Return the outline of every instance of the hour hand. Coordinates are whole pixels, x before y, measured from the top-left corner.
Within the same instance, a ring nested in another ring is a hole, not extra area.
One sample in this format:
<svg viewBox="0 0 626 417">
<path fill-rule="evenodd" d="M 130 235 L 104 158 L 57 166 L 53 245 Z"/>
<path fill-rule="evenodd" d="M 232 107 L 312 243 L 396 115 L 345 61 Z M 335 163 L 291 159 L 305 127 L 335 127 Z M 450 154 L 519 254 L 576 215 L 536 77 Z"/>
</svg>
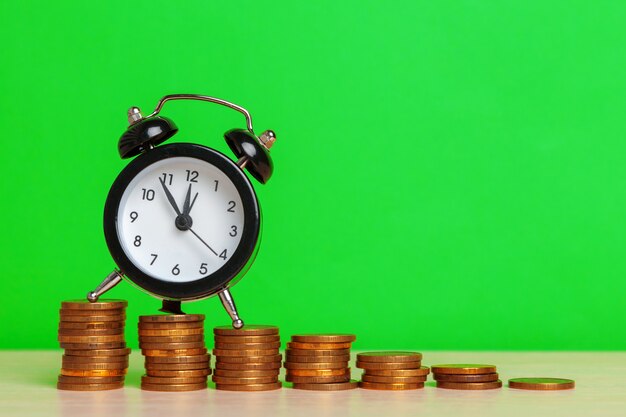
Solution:
<svg viewBox="0 0 626 417">
<path fill-rule="evenodd" d="M 191 185 L 190 183 L 188 189 L 183 206 L 183 215 L 189 215 L 190 212 L 195 202 L 198 195 L 197 191 L 192 201 L 190 201 L 191 199 Z"/>
<path fill-rule="evenodd" d="M 175 200 L 169 190 L 165 184 L 165 180 L 163 178 L 159 178 L 159 180 L 162 186 L 168 200 L 170 204 L 173 208 L 177 215 L 181 216 L 181 213 L 177 205 Z"/>
</svg>

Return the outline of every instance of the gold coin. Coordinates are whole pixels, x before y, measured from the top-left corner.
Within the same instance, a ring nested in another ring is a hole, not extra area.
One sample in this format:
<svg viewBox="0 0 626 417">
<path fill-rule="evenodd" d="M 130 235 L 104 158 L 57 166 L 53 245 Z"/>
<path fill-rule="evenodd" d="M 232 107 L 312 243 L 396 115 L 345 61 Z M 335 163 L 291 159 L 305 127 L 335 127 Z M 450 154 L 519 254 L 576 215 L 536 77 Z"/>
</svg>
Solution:
<svg viewBox="0 0 626 417">
<path fill-rule="evenodd" d="M 566 390 L 575 388 L 575 381 L 570 379 L 539 377 L 541 378 L 517 378 L 509 379 L 509 388 L 531 390 Z"/>
<path fill-rule="evenodd" d="M 299 356 L 333 356 L 350 355 L 350 349 L 331 349 L 333 350 L 325 349 L 297 349 L 289 348 L 284 352 L 288 355 Z"/>
<path fill-rule="evenodd" d="M 60 320 L 61 323 L 100 323 L 107 322 L 123 324 L 125 322 L 126 316 L 125 314 L 118 314 L 116 315 L 103 315 L 91 316 L 69 315 L 61 315 Z"/>
<path fill-rule="evenodd" d="M 282 355 L 279 353 L 277 354 L 261 356 L 220 356 L 217 360 L 223 363 L 255 363 L 282 362 Z"/>
<path fill-rule="evenodd" d="M 139 322 L 138 327 L 140 331 L 145 330 L 173 330 L 196 329 L 200 328 L 204 329 L 204 321 L 197 321 L 193 322 Z"/>
<path fill-rule="evenodd" d="M 409 383 L 421 383 L 427 381 L 427 376 L 413 377 L 400 377 L 378 376 L 374 376 L 366 374 L 363 374 L 361 378 L 363 382 L 382 383 L 387 384 L 402 383 L 400 384 Z"/>
<path fill-rule="evenodd" d="M 76 377 L 72 376 L 58 375 L 58 382 L 66 384 L 101 384 L 120 383 L 124 383 L 124 376 L 98 377 Z"/>
<path fill-rule="evenodd" d="M 108 322 L 63 322 L 62 320 L 59 324 L 59 330 L 72 330 L 76 331 L 85 330 L 124 330 L 124 322 L 114 322 L 116 321 Z"/>
<path fill-rule="evenodd" d="M 434 374 L 479 374 L 496 373 L 496 365 L 472 364 L 444 364 L 442 365 L 435 365 L 431 366 L 431 369 Z"/>
<path fill-rule="evenodd" d="M 288 374 L 284 377 L 287 382 L 300 383 L 312 383 L 321 384 L 342 382 L 346 382 L 350 381 L 350 375 L 342 375 L 321 377 L 313 376 L 297 376 Z"/>
<path fill-rule="evenodd" d="M 209 369 L 210 365 L 208 360 L 204 362 L 180 363 L 145 363 L 145 368 L 153 370 L 190 370 L 205 369 Z"/>
<path fill-rule="evenodd" d="M 191 349 L 142 349 L 142 354 L 145 356 L 166 356 L 170 357 L 175 356 L 185 356 L 202 355 L 207 353 L 207 349 L 205 348 Z"/>
<path fill-rule="evenodd" d="M 317 363 L 324 362 L 328 363 L 333 362 L 348 362 L 350 359 L 350 355 L 324 356 L 315 356 L 295 355 L 291 355 L 287 354 L 286 357 L 286 362 L 297 363 Z"/>
<path fill-rule="evenodd" d="M 292 342 L 288 342 L 287 345 L 288 349 L 319 350 L 347 349 L 351 348 L 351 342 L 339 343 L 312 343 Z"/>
<path fill-rule="evenodd" d="M 278 342 L 254 343 L 231 343 L 215 342 L 215 349 L 225 349 L 248 350 L 259 350 L 276 349 L 280 348 L 281 344 L 279 340 Z"/>
<path fill-rule="evenodd" d="M 489 374 L 460 375 L 450 374 L 435 374 L 434 379 L 438 381 L 459 382 L 473 383 L 474 382 L 493 382 L 498 381 L 499 377 L 498 373 L 491 373 Z"/>
<path fill-rule="evenodd" d="M 111 349 L 126 348 L 126 343 L 122 341 L 120 342 L 113 342 L 91 343 L 68 343 L 64 342 L 60 343 L 60 347 L 65 349 L 72 350 L 98 350 Z"/>
<path fill-rule="evenodd" d="M 91 317 L 114 316 L 120 316 L 125 315 L 125 309 L 99 310 L 73 310 L 61 309 L 59 311 L 61 319 L 65 319 L 67 317 L 76 317 L 74 316 L 86 317 L 93 318 Z"/>
<path fill-rule="evenodd" d="M 266 356 L 275 355 L 279 353 L 278 347 L 274 349 L 263 349 L 253 350 L 227 349 L 213 349 L 213 354 L 217 356 L 237 356 L 241 357 L 246 356 Z"/>
<path fill-rule="evenodd" d="M 281 362 L 254 363 L 226 363 L 217 361 L 215 365 L 215 369 L 232 370 L 262 370 L 281 369 Z"/>
<path fill-rule="evenodd" d="M 210 369 L 184 370 L 154 370 L 149 368 L 145 370 L 147 376 L 158 377 L 195 377 L 206 376 L 212 374 Z"/>
<path fill-rule="evenodd" d="M 237 391 L 265 391 L 274 390 L 282 388 L 282 382 L 271 382 L 273 383 L 261 384 L 235 385 L 236 384 L 216 384 L 216 390 Z"/>
<path fill-rule="evenodd" d="M 62 360 L 63 364 L 68 364 L 105 363 L 128 363 L 128 355 L 122 356 L 75 356 L 63 355 Z"/>
<path fill-rule="evenodd" d="M 142 350 L 172 350 L 191 349 L 204 348 L 205 344 L 204 340 L 199 342 L 195 342 L 173 343 L 146 343 L 140 342 L 139 345 Z"/>
<path fill-rule="evenodd" d="M 312 363 L 287 362 L 285 362 L 284 365 L 285 368 L 291 370 L 317 369 L 344 369 L 348 367 L 348 361 L 344 362 Z"/>
<path fill-rule="evenodd" d="M 59 329 L 58 334 L 60 336 L 100 336 L 123 335 L 125 329 L 120 327 L 115 329 Z"/>
<path fill-rule="evenodd" d="M 296 389 L 318 391 L 340 391 L 354 389 L 358 387 L 357 381 L 352 380 L 347 382 L 327 383 L 320 384 L 318 383 L 293 383 L 293 388 Z"/>
<path fill-rule="evenodd" d="M 233 384 L 237 385 L 246 384 L 265 384 L 274 382 L 278 382 L 278 376 L 252 377 L 226 377 L 213 375 L 212 380 L 214 382 L 217 384 Z"/>
<path fill-rule="evenodd" d="M 170 357 L 166 356 L 146 356 L 145 359 L 146 364 L 155 364 L 159 363 L 164 364 L 175 364 L 198 363 L 208 363 L 210 359 L 210 355 L 206 354 L 201 355 L 181 356 L 174 356 Z"/>
<path fill-rule="evenodd" d="M 350 368 L 345 368 L 343 369 L 326 369 L 320 370 L 322 369 L 312 370 L 288 370 L 288 374 L 292 376 L 315 376 L 319 377 L 326 376 L 333 376 L 346 375 L 350 373 Z"/>
<path fill-rule="evenodd" d="M 177 343 L 200 342 L 204 342 L 204 335 L 198 334 L 199 335 L 179 336 L 139 336 L 139 342 L 144 343 Z"/>
<path fill-rule="evenodd" d="M 141 390 L 168 392 L 173 392 L 192 391 L 206 389 L 208 384 L 205 382 L 193 384 L 194 383 L 184 384 L 159 384 L 141 383 Z"/>
<path fill-rule="evenodd" d="M 111 370 L 126 369 L 128 366 L 128 361 L 124 362 L 119 362 L 97 363 L 71 363 L 63 362 L 62 368 L 68 370 Z"/>
<path fill-rule="evenodd" d="M 437 381 L 436 384 L 437 388 L 453 389 L 460 390 L 479 390 L 496 389 L 502 387 L 502 382 L 499 380 L 492 382 L 477 382 L 463 383 L 459 382 Z"/>
<path fill-rule="evenodd" d="M 405 377 L 410 377 L 425 376 L 430 373 L 430 368 L 423 366 L 416 369 L 368 369 L 364 372 L 368 375 L 377 376 Z"/>
<path fill-rule="evenodd" d="M 276 342 L 280 342 L 280 335 L 252 336 L 228 336 L 214 335 L 214 342 L 239 344 L 240 343 L 261 343 Z"/>
<path fill-rule="evenodd" d="M 89 350 L 71 349 L 65 349 L 65 356 L 93 357 L 110 356 L 116 357 L 120 356 L 129 355 L 132 349 L 129 348 L 114 348 L 110 349 Z"/>
<path fill-rule="evenodd" d="M 376 390 L 405 390 L 420 389 L 424 387 L 424 383 L 393 383 L 389 384 L 385 383 L 375 383 L 362 381 L 358 384 L 360 388 Z"/>
<path fill-rule="evenodd" d="M 259 377 L 277 377 L 280 371 L 278 369 L 274 370 L 229 370 L 217 369 L 213 372 L 215 376 L 228 377 L 238 377 L 242 378 Z"/>
<path fill-rule="evenodd" d="M 422 359 L 422 354 L 418 352 L 390 351 L 381 351 L 379 352 L 363 352 L 357 354 L 357 361 L 364 362 L 391 362 L 395 363 L 406 362 L 420 362 Z"/>
<path fill-rule="evenodd" d="M 90 391 L 111 390 L 125 387 L 123 382 L 113 383 L 108 383 L 86 384 L 73 384 L 58 382 L 56 387 L 60 390 L 81 391 Z"/>
<path fill-rule="evenodd" d="M 143 375 L 141 378 L 141 383 L 144 384 L 206 384 L 207 380 L 207 376 L 191 377 L 154 377 Z"/>
<path fill-rule="evenodd" d="M 119 309 L 126 308 L 129 303 L 125 300 L 102 299 L 96 302 L 90 302 L 86 300 L 74 300 L 64 301 L 60 304 L 62 309 L 73 310 L 104 310 Z"/>
<path fill-rule="evenodd" d="M 204 328 L 200 327 L 196 327 L 198 328 L 180 329 L 139 329 L 139 336 L 141 337 L 150 336 L 154 337 L 173 336 L 179 336 L 204 335 Z"/>
<path fill-rule="evenodd" d="M 95 370 L 71 370 L 62 368 L 60 372 L 61 374 L 66 376 L 97 377 L 122 376 L 126 374 L 126 369 L 113 369 L 105 370 L 107 369 Z"/>
<path fill-rule="evenodd" d="M 356 367 L 358 368 L 365 369 L 369 371 L 370 369 L 374 370 L 383 369 L 417 369 L 421 368 L 421 362 L 401 362 L 397 363 L 391 362 L 364 362 L 356 361 Z"/>
<path fill-rule="evenodd" d="M 197 322 L 201 322 L 205 320 L 205 316 L 201 314 L 165 314 L 161 315 L 155 315 L 139 316 L 139 323 L 152 323 L 156 322 L 161 323 Z"/>
<path fill-rule="evenodd" d="M 356 336 L 352 334 L 339 334 L 330 333 L 326 334 L 304 334 L 292 335 L 291 340 L 295 342 L 312 343 L 350 343 L 356 340 Z"/>
<path fill-rule="evenodd" d="M 117 335 L 89 336 L 88 335 L 82 336 L 77 336 L 59 335 L 58 338 L 59 341 L 65 343 L 99 343 L 120 342 L 124 342 L 124 334 L 119 334 Z"/>
<path fill-rule="evenodd" d="M 235 329 L 230 326 L 218 326 L 213 329 L 215 335 L 230 336 L 252 336 L 275 335 L 279 333 L 278 327 L 269 325 L 245 325 L 240 329 Z"/>
</svg>

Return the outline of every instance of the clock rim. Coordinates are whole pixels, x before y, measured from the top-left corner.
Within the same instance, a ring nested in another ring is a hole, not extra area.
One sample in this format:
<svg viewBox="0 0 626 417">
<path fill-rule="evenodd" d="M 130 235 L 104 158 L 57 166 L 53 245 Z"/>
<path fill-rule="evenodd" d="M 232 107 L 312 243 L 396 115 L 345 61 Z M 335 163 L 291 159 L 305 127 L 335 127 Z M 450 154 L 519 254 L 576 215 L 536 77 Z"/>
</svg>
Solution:
<svg viewBox="0 0 626 417">
<path fill-rule="evenodd" d="M 127 279 L 141 289 L 158 298 L 184 301 L 207 298 L 227 288 L 231 287 L 243 277 L 255 259 L 261 234 L 261 213 L 257 197 L 250 181 L 242 170 L 227 156 L 216 150 L 202 145 L 190 143 L 176 143 L 156 147 L 137 156 L 118 174 L 110 189 L 106 199 L 103 219 L 105 239 L 110 253 L 118 267 Z M 197 280 L 179 283 L 163 280 L 150 276 L 141 270 L 128 258 L 123 249 L 118 235 L 117 220 L 121 199 L 128 185 L 138 174 L 152 164 L 172 157 L 191 157 L 210 163 L 223 172 L 234 184 L 241 198 L 244 211 L 244 230 L 239 244 L 234 253 L 222 267 L 210 274 Z"/>
</svg>

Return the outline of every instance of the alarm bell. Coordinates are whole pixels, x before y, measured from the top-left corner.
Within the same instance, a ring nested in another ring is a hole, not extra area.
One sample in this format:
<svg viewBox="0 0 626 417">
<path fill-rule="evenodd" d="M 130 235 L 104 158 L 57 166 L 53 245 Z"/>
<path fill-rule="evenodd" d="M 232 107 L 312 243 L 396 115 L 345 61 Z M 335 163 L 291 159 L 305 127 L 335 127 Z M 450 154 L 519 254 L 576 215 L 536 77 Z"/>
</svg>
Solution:
<svg viewBox="0 0 626 417">
<path fill-rule="evenodd" d="M 237 164 L 242 169 L 247 169 L 251 176 L 264 185 L 270 178 L 273 172 L 273 164 L 268 151 L 277 138 L 272 130 L 266 130 L 258 137 L 254 134 L 251 117 L 247 110 L 233 103 L 213 97 L 189 94 L 165 95 L 159 102 L 154 112 L 144 118 L 138 107 L 131 107 L 128 112 L 128 120 L 130 125 L 118 141 L 118 149 L 121 159 L 130 158 L 147 151 L 164 142 L 178 132 L 178 128 L 171 119 L 157 115 L 160 111 L 165 102 L 172 100 L 197 100 L 211 102 L 229 107 L 242 113 L 246 117 L 247 129 L 232 129 L 226 132 L 224 137 L 229 147 L 238 159 Z"/>
</svg>

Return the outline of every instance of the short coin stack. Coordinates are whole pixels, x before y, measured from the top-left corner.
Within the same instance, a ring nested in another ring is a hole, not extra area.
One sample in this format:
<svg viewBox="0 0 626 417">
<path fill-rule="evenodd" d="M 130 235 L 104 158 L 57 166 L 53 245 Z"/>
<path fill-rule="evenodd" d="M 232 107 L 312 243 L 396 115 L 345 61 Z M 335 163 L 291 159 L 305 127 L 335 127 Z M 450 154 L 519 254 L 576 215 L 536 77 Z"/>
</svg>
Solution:
<svg viewBox="0 0 626 417">
<path fill-rule="evenodd" d="M 99 302 L 90 303 L 85 300 L 62 301 L 58 337 L 61 346 L 65 350 L 62 360 L 62 366 L 57 385 L 58 389 L 78 391 L 91 391 L 106 390 L 122 388 L 124 384 L 124 377 L 127 371 L 130 349 L 126 347 L 124 336 L 125 315 L 126 301 L 120 300 L 103 300 Z"/>
<path fill-rule="evenodd" d="M 492 365 L 478 364 L 444 364 L 442 365 L 434 365 L 431 367 L 436 384 L 438 388 L 462 390 L 484 390 L 501 388 L 502 384 L 496 371 L 496 366 Z"/>
<path fill-rule="evenodd" d="M 152 315 L 139 317 L 139 344 L 145 359 L 146 374 L 142 376 L 141 389 L 155 391 L 193 391 L 207 388 L 207 376 L 211 373 L 210 364 L 210 356 L 207 352 L 204 339 L 204 315 L 194 314 L 174 314 L 170 315 Z"/>
<path fill-rule="evenodd" d="M 278 379 L 282 356 L 279 352 L 280 344 L 279 327 L 264 325 L 246 325 L 240 329 L 235 329 L 230 326 L 219 326 L 214 329 L 215 347 L 213 351 L 216 358 L 215 371 L 212 379 L 215 383 L 218 390 L 237 391 L 266 391 L 280 389 L 283 385 Z"/>
<path fill-rule="evenodd" d="M 384 351 L 382 352 L 366 352 L 357 354 L 357 367 L 365 370 L 364 371 L 359 387 L 367 389 L 382 390 L 407 390 L 423 388 L 430 368 L 421 366 L 422 354 L 418 352 L 392 351 Z"/>
<path fill-rule="evenodd" d="M 539 377 L 533 377 L 529 378 L 517 378 L 509 379 L 509 387 L 514 389 L 535 390 L 546 391 L 574 389 L 575 385 L 575 381 L 570 379 Z"/>
<path fill-rule="evenodd" d="M 332 391 L 347 390 L 357 388 L 357 382 L 350 379 L 351 373 L 349 366 L 351 343 L 357 338 L 353 334 L 302 334 L 292 336 L 291 341 L 287 345 L 286 356 L 284 365 L 286 369 L 286 381 L 293 383 L 293 388 L 297 389 L 321 391 Z"/>
</svg>

